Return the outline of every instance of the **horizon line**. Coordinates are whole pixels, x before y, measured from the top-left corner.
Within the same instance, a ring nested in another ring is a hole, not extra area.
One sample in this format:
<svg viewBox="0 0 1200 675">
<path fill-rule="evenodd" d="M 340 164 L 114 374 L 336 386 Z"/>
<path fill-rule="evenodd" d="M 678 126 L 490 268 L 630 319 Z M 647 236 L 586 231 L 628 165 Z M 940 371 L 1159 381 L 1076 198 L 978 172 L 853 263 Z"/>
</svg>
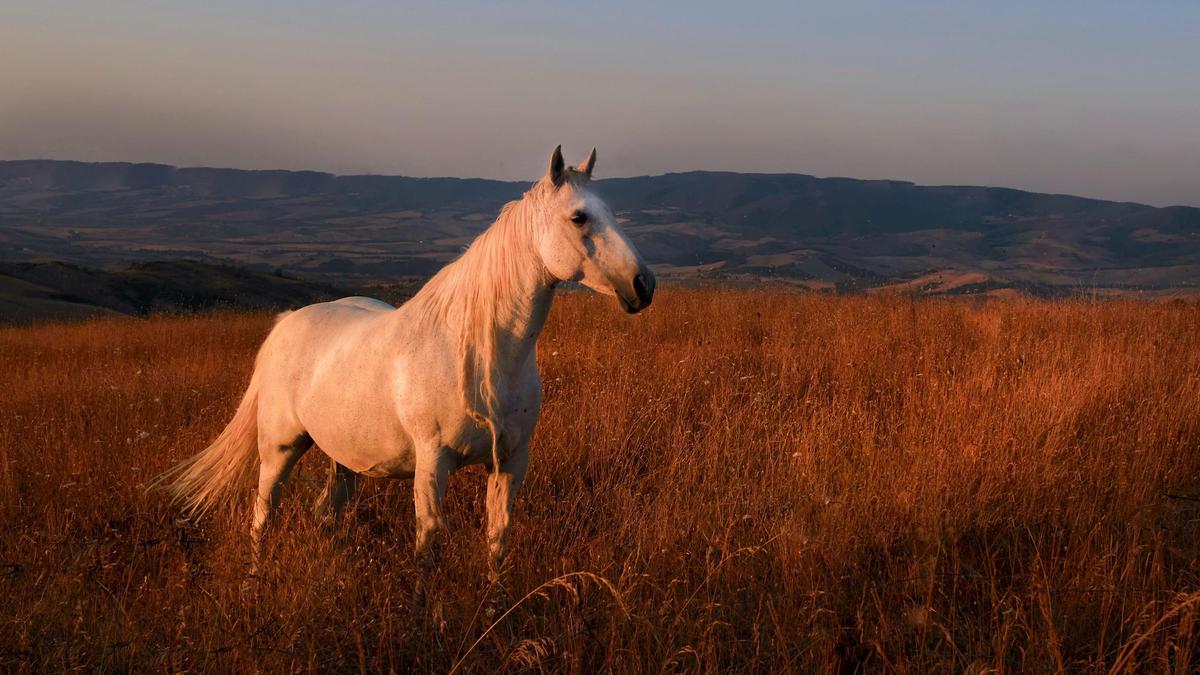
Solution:
<svg viewBox="0 0 1200 675">
<path fill-rule="evenodd" d="M 1195 205 L 1175 203 L 1160 206 L 1132 200 L 1111 199 L 1061 192 L 1047 192 L 997 185 L 943 183 L 919 183 L 911 180 L 887 178 L 866 178 L 832 175 L 828 176 L 799 172 L 771 172 L 739 171 L 719 169 L 688 169 L 654 174 L 640 174 L 595 178 L 597 182 L 651 178 L 688 174 L 722 174 L 746 176 L 797 176 L 820 180 L 846 180 L 860 182 L 896 183 L 921 188 L 964 188 L 1007 190 L 1020 193 L 1058 197 L 1064 197 L 1116 204 L 1124 204 L 1156 209 L 1172 209 L 1177 208 L 1200 209 L 1200 204 Z M 41 162 L 54 162 L 99 165 L 159 166 L 177 170 L 194 170 L 237 171 L 251 173 L 271 173 L 275 172 L 320 174 L 339 178 L 366 177 L 397 178 L 415 180 L 448 180 L 479 181 L 515 185 L 537 182 L 538 178 L 530 180 L 510 180 L 477 176 L 421 175 L 386 173 L 341 173 L 316 169 L 248 168 L 235 166 L 183 165 L 152 161 L 106 160 L 95 161 L 42 157 L 38 158 L 0 159 L 0 163 Z"/>
</svg>

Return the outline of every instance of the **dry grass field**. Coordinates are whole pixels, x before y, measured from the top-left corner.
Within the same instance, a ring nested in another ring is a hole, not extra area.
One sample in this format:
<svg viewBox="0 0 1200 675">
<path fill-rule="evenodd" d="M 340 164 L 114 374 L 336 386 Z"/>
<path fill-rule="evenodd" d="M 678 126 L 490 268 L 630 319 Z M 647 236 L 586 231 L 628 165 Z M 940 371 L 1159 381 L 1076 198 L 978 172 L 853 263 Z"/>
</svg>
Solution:
<svg viewBox="0 0 1200 675">
<path fill-rule="evenodd" d="M 327 460 L 314 450 L 302 461 L 270 540 L 263 582 L 246 589 L 248 488 L 239 504 L 201 523 L 184 522 L 162 495 L 143 490 L 153 476 L 206 445 L 233 412 L 271 317 L 248 315 L 116 319 L 0 330 L 0 666 L 2 670 L 275 671 L 725 671 L 1192 671 L 1200 665 L 1200 307 L 1193 303 L 967 301 L 823 296 L 769 291 L 666 290 L 645 314 L 628 318 L 605 299 L 573 293 L 558 300 L 539 349 L 547 396 L 525 488 L 518 502 L 505 605 L 490 601 L 482 532 L 484 469 L 475 467 L 452 476 L 447 502 L 449 528 L 436 569 L 423 576 L 412 558 L 413 520 L 409 482 L 368 480 L 343 523 L 323 529 L 310 510 L 327 470 Z"/>
</svg>

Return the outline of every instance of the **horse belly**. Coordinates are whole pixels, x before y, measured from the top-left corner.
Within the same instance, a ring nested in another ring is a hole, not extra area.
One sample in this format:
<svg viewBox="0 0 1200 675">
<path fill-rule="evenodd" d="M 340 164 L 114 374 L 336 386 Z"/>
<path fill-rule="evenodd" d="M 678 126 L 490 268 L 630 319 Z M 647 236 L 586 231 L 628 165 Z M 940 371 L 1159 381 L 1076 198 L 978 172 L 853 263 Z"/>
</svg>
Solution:
<svg viewBox="0 0 1200 675">
<path fill-rule="evenodd" d="M 357 473 L 370 476 L 410 477 L 415 467 L 414 442 L 385 399 L 366 395 L 356 395 L 352 388 L 331 388 L 328 396 L 313 396 L 301 417 L 303 424 L 317 446 L 333 460 Z"/>
<path fill-rule="evenodd" d="M 375 477 L 412 477 L 415 467 L 415 453 L 412 445 L 401 432 L 397 435 L 365 434 L 360 430 L 346 430 L 341 433 L 331 433 L 327 430 L 310 433 L 318 447 L 333 460 L 359 474 Z"/>
<path fill-rule="evenodd" d="M 415 471 L 415 458 L 413 453 L 409 453 L 395 456 L 377 463 L 356 472 L 362 475 L 372 477 L 397 478 L 413 478 Z"/>
</svg>

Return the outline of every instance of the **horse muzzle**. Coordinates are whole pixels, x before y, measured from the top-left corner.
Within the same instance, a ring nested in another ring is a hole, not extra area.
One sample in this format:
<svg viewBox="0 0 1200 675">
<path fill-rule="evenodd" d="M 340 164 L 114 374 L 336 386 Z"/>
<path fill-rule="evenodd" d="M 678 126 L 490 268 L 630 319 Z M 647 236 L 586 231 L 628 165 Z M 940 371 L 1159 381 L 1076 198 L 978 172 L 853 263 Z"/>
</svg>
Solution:
<svg viewBox="0 0 1200 675">
<path fill-rule="evenodd" d="M 648 307 L 652 302 L 656 281 L 652 272 L 647 267 L 641 267 L 631 280 L 616 286 L 616 294 L 619 304 L 627 313 L 634 314 Z"/>
</svg>

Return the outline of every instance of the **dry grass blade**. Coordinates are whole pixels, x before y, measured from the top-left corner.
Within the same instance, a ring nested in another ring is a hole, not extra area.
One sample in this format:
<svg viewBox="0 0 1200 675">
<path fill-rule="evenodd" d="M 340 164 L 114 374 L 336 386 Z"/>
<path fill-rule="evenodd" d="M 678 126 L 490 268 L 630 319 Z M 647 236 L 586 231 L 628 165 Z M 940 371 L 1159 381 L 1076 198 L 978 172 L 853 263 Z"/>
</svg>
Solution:
<svg viewBox="0 0 1200 675">
<path fill-rule="evenodd" d="M 1156 621 L 1143 631 L 1137 634 L 1124 647 L 1118 655 L 1109 671 L 1114 674 L 1124 672 L 1131 669 L 1130 665 L 1137 651 L 1172 620 L 1187 611 L 1193 611 L 1200 606 L 1200 590 L 1176 599 L 1167 611 L 1162 614 Z"/>
<path fill-rule="evenodd" d="M 590 581 L 607 591 L 622 615 L 628 614 L 620 593 L 610 581 L 594 573 L 578 571 L 561 575 L 547 581 L 530 591 L 511 606 L 489 626 L 478 637 L 455 662 L 449 671 L 452 675 L 461 667 L 465 660 L 486 637 L 511 614 L 525 603 L 534 599 L 547 599 L 552 590 L 562 590 L 576 601 L 580 600 L 580 592 L 577 581 Z M 544 647 L 545 642 L 539 642 L 539 647 Z"/>
</svg>

